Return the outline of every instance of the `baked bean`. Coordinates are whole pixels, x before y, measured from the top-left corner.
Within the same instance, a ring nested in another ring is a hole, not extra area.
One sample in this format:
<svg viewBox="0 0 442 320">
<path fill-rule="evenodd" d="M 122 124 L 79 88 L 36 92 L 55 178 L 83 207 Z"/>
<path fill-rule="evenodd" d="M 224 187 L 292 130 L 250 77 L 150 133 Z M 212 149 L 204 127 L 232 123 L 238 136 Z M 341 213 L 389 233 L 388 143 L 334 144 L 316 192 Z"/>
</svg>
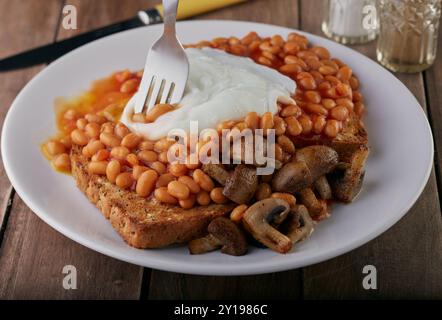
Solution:
<svg viewBox="0 0 442 320">
<path fill-rule="evenodd" d="M 118 123 L 115 127 L 115 132 L 116 136 L 122 139 L 131 132 L 130 131 L 123 123 Z"/>
<path fill-rule="evenodd" d="M 310 102 L 312 103 L 319 104 L 321 102 L 321 98 L 320 94 L 316 91 L 306 91 L 305 94 L 306 99 Z"/>
<path fill-rule="evenodd" d="M 139 142 L 139 149 L 142 151 L 153 151 L 155 143 L 151 141 L 147 141 L 148 140 L 144 141 L 143 140 L 140 144 Z"/>
<path fill-rule="evenodd" d="M 172 163 L 174 164 L 170 164 L 168 169 L 171 174 L 177 177 L 183 176 L 187 174 L 188 170 L 187 166 L 184 164 L 176 163 Z"/>
<path fill-rule="evenodd" d="M 323 116 L 316 116 L 313 120 L 313 132 L 316 134 L 321 134 L 326 124 L 326 118 Z"/>
<path fill-rule="evenodd" d="M 273 35 L 271 38 L 270 43 L 274 46 L 282 47 L 283 46 L 285 42 L 283 38 L 279 35 Z"/>
<path fill-rule="evenodd" d="M 258 49 L 260 44 L 261 44 L 261 41 L 259 40 L 255 40 L 251 42 L 249 46 L 249 50 L 253 52 L 254 51 Z"/>
<path fill-rule="evenodd" d="M 234 222 L 240 222 L 242 219 L 245 212 L 248 208 L 248 206 L 244 204 L 243 204 L 234 208 L 230 215 L 230 219 Z"/>
<path fill-rule="evenodd" d="M 63 153 L 55 156 L 52 163 L 56 170 L 67 172 L 69 172 L 71 169 L 71 163 L 69 155 L 67 153 Z"/>
<path fill-rule="evenodd" d="M 245 56 L 247 52 L 247 47 L 243 45 L 240 44 L 230 45 L 230 52 L 235 55 L 240 56 Z"/>
<path fill-rule="evenodd" d="M 128 80 L 127 80 L 122 84 L 120 88 L 120 92 L 125 93 L 133 93 L 137 91 L 139 84 L 140 83 L 138 79 L 130 79 Z"/>
<path fill-rule="evenodd" d="M 196 200 L 196 196 L 192 194 L 189 197 L 189 198 L 183 200 L 179 200 L 179 204 L 183 209 L 188 210 L 194 207 Z"/>
<path fill-rule="evenodd" d="M 89 141 L 89 139 L 85 132 L 79 129 L 76 129 L 72 131 L 70 136 L 72 140 L 73 143 L 78 145 L 83 146 L 87 145 Z"/>
<path fill-rule="evenodd" d="M 66 111 L 63 116 L 65 118 L 63 119 L 70 120 L 75 120 L 80 116 L 78 112 L 77 111 L 73 109 L 70 109 Z"/>
<path fill-rule="evenodd" d="M 94 155 L 100 150 L 104 149 L 106 147 L 98 140 L 91 140 L 86 146 L 83 150 L 86 149 L 86 153 L 88 157 L 90 157 Z"/>
<path fill-rule="evenodd" d="M 255 195 L 256 200 L 260 201 L 268 198 L 271 196 L 272 192 L 270 185 L 267 183 L 264 182 L 259 184 L 256 192 Z"/>
<path fill-rule="evenodd" d="M 193 174 L 193 178 L 199 185 L 202 189 L 208 192 L 211 192 L 215 186 L 214 183 L 211 178 L 200 169 L 196 169 Z"/>
<path fill-rule="evenodd" d="M 89 174 L 106 175 L 106 171 L 108 163 L 107 161 L 93 161 L 88 164 L 88 172 Z"/>
<path fill-rule="evenodd" d="M 266 41 L 265 41 L 260 44 L 259 49 L 262 51 L 267 51 L 273 53 L 271 54 L 276 54 L 280 51 L 280 47 L 271 45 L 270 42 Z"/>
<path fill-rule="evenodd" d="M 272 61 L 267 58 L 263 56 L 260 56 L 257 61 L 259 62 L 257 63 L 270 67 L 272 66 Z"/>
<path fill-rule="evenodd" d="M 284 52 L 290 55 L 295 55 L 299 52 L 300 48 L 300 46 L 295 42 L 289 41 L 285 43 L 283 47 Z"/>
<path fill-rule="evenodd" d="M 178 181 L 173 181 L 168 184 L 167 189 L 170 195 L 171 195 L 181 200 L 184 200 L 188 198 L 190 194 L 190 191 L 188 187 L 184 184 Z"/>
<path fill-rule="evenodd" d="M 347 119 L 349 113 L 348 109 L 345 106 L 339 105 L 337 107 L 333 108 L 330 112 L 330 116 L 335 119 L 341 121 L 343 121 Z"/>
<path fill-rule="evenodd" d="M 323 47 L 315 46 L 310 49 L 310 50 L 314 52 L 320 59 L 330 59 L 330 55 L 329 50 Z"/>
<path fill-rule="evenodd" d="M 274 124 L 275 134 L 278 136 L 282 135 L 286 132 L 287 126 L 286 122 L 280 117 L 278 116 L 274 116 Z"/>
<path fill-rule="evenodd" d="M 158 179 L 156 185 L 157 188 L 162 187 L 167 187 L 167 186 L 171 181 L 175 181 L 176 179 L 176 177 L 169 173 L 164 173 L 166 174 L 162 174 Z"/>
<path fill-rule="evenodd" d="M 119 72 L 114 75 L 115 79 L 119 82 L 122 83 L 131 78 L 132 77 L 132 73 L 128 70 L 124 70 L 124 71 Z"/>
<path fill-rule="evenodd" d="M 309 117 L 305 115 L 301 115 L 298 119 L 299 122 L 302 128 L 302 133 L 305 134 L 310 134 L 312 130 L 313 125 L 311 120 L 310 117 Z"/>
<path fill-rule="evenodd" d="M 314 79 L 318 86 L 320 84 L 324 81 L 324 76 L 318 71 L 314 70 L 310 72 Z"/>
<path fill-rule="evenodd" d="M 311 51 L 303 50 L 304 51 L 299 51 L 296 56 L 304 60 L 309 59 L 307 58 L 319 60 L 319 58 L 315 53 Z"/>
<path fill-rule="evenodd" d="M 219 124 L 218 123 L 217 130 L 218 132 L 222 132 L 222 130 L 229 130 L 233 128 L 236 123 L 235 122 L 235 121 L 230 120 L 228 121 L 224 121 Z"/>
<path fill-rule="evenodd" d="M 142 173 L 138 179 L 136 186 L 136 193 L 142 197 L 146 197 L 151 194 L 154 189 L 158 178 L 158 174 L 153 170 L 146 170 L 146 171 Z"/>
<path fill-rule="evenodd" d="M 308 112 L 313 113 L 320 115 L 327 115 L 328 113 L 327 109 L 326 109 L 320 104 L 311 103 L 307 103 L 306 108 L 305 108 Z"/>
<path fill-rule="evenodd" d="M 140 160 L 144 163 L 149 163 L 157 161 L 158 157 L 157 153 L 153 151 L 145 150 L 141 151 L 137 154 L 137 155 Z"/>
<path fill-rule="evenodd" d="M 178 181 L 186 185 L 189 189 L 191 193 L 195 194 L 199 193 L 201 189 L 199 185 L 196 183 L 194 179 L 188 176 L 182 176 L 178 178 Z"/>
<path fill-rule="evenodd" d="M 339 121 L 335 120 L 327 120 L 326 127 L 325 125 L 324 131 L 325 135 L 331 138 L 335 138 L 338 134 L 341 126 Z"/>
<path fill-rule="evenodd" d="M 241 43 L 245 45 L 249 45 L 255 40 L 259 37 L 258 36 L 256 32 L 249 32 L 248 34 L 241 39 Z"/>
<path fill-rule="evenodd" d="M 247 129 L 247 124 L 244 122 L 240 122 L 238 123 L 233 127 L 236 129 L 240 131 L 241 132 L 246 129 Z"/>
<path fill-rule="evenodd" d="M 353 76 L 351 76 L 349 81 L 350 87 L 351 85 L 352 90 L 358 90 L 359 88 L 359 81 L 357 77 Z"/>
<path fill-rule="evenodd" d="M 292 63 L 290 64 L 286 64 L 281 66 L 279 69 L 280 72 L 286 74 L 296 74 L 303 71 L 302 67 L 297 63 Z"/>
<path fill-rule="evenodd" d="M 129 165 L 129 166 L 133 167 L 139 165 L 139 161 L 138 157 L 135 154 L 131 153 L 126 156 L 126 160 Z"/>
<path fill-rule="evenodd" d="M 88 123 L 89 122 L 85 119 L 83 118 L 76 120 L 76 125 L 77 129 L 84 130 L 86 126 Z"/>
<path fill-rule="evenodd" d="M 166 165 L 164 163 L 157 161 L 155 161 L 149 165 L 149 167 L 157 172 L 159 173 L 157 174 L 162 174 L 166 173 L 167 169 Z"/>
<path fill-rule="evenodd" d="M 275 55 L 268 51 L 262 51 L 261 55 L 266 58 L 273 62 L 274 60 L 275 62 L 276 57 Z"/>
<path fill-rule="evenodd" d="M 349 96 L 352 92 L 350 86 L 346 84 L 341 83 L 336 86 L 336 93 L 339 94 L 337 95 L 342 97 Z"/>
<path fill-rule="evenodd" d="M 101 126 L 97 123 L 93 122 L 86 124 L 85 131 L 86 135 L 90 138 L 98 138 L 100 134 L 101 128 Z"/>
<path fill-rule="evenodd" d="M 136 114 L 132 115 L 132 121 L 138 123 L 147 123 L 147 118 L 146 120 L 145 114 Z"/>
<path fill-rule="evenodd" d="M 352 76 L 352 69 L 346 66 L 339 68 L 337 75 L 337 78 L 343 82 L 345 82 L 349 81 Z"/>
<path fill-rule="evenodd" d="M 214 203 L 215 202 L 217 204 L 226 204 L 224 203 L 228 202 L 228 198 L 224 196 L 223 192 L 223 188 L 219 187 L 220 188 L 214 188 L 210 193 L 210 197 Z"/>
<path fill-rule="evenodd" d="M 133 149 L 137 147 L 140 143 L 141 139 L 142 138 L 137 135 L 133 133 L 128 133 L 130 134 L 125 135 L 121 142 L 121 145 L 129 149 Z M 153 143 L 151 143 L 152 149 L 149 150 L 153 150 Z M 148 142 L 150 141 L 146 141 L 144 142 Z"/>
<path fill-rule="evenodd" d="M 321 74 L 326 75 L 333 75 L 337 73 L 337 70 L 334 68 L 330 66 L 321 66 L 318 70 Z"/>
<path fill-rule="evenodd" d="M 325 81 L 321 82 L 318 86 L 318 90 L 322 92 L 325 91 L 326 91 L 332 88 L 332 87 L 331 83 L 327 81 Z"/>
<path fill-rule="evenodd" d="M 260 123 L 260 128 L 263 129 L 264 135 L 268 134 L 267 133 L 267 130 L 272 129 L 274 126 L 273 114 L 270 112 L 265 112 L 261 118 Z"/>
<path fill-rule="evenodd" d="M 125 160 L 127 156 L 128 156 L 130 152 L 128 148 L 120 146 L 112 148 L 111 152 L 111 156 L 116 159 L 119 160 Z"/>
<path fill-rule="evenodd" d="M 362 94 L 358 91 L 354 91 L 353 94 L 353 102 L 363 102 L 363 98 Z"/>
<path fill-rule="evenodd" d="M 103 161 L 107 160 L 110 156 L 110 152 L 108 150 L 104 149 L 99 149 L 96 154 L 93 155 L 91 160 L 94 161 Z"/>
<path fill-rule="evenodd" d="M 119 174 L 116 179 L 116 185 L 122 189 L 127 189 L 131 187 L 134 181 L 131 173 L 129 172 L 125 172 Z"/>
<path fill-rule="evenodd" d="M 293 116 L 297 118 L 298 117 L 302 114 L 302 111 L 298 106 L 294 105 L 288 105 L 281 110 L 280 115 L 283 117 L 288 117 Z"/>
<path fill-rule="evenodd" d="M 344 98 L 340 98 L 342 99 L 337 99 L 336 102 L 337 105 L 343 106 L 350 110 L 353 110 L 354 106 L 354 104 L 350 99 Z"/>
<path fill-rule="evenodd" d="M 106 119 L 99 115 L 90 113 L 85 115 L 85 119 L 90 123 L 93 123 L 102 124 L 106 122 Z"/>
<path fill-rule="evenodd" d="M 92 153 L 91 155 L 87 147 L 87 146 L 86 144 L 86 146 L 82 148 L 82 155 L 88 158 L 92 157 Z"/>
<path fill-rule="evenodd" d="M 167 157 L 168 152 L 166 151 L 159 153 L 158 157 L 158 161 L 163 162 L 161 163 L 167 164 L 168 162 L 168 155 Z"/>
<path fill-rule="evenodd" d="M 61 138 L 60 138 L 59 142 L 63 144 L 66 148 L 70 149 L 72 146 L 72 141 L 70 135 L 66 135 L 68 136 L 65 136 Z"/>
<path fill-rule="evenodd" d="M 160 187 L 155 190 L 154 195 L 157 200 L 163 203 L 169 204 L 172 205 L 176 205 L 178 202 L 178 200 L 174 197 L 168 193 L 167 187 Z"/>
<path fill-rule="evenodd" d="M 301 78 L 299 81 L 299 85 L 303 88 L 307 90 L 312 90 L 316 89 L 317 86 L 315 81 L 313 77 L 309 78 L 310 77 L 304 77 L 306 78 Z"/>
<path fill-rule="evenodd" d="M 137 180 L 138 180 L 142 173 L 148 170 L 149 170 L 149 168 L 144 166 L 139 165 L 135 165 L 133 168 L 132 174 L 134 179 Z"/>
<path fill-rule="evenodd" d="M 253 130 L 257 129 L 259 126 L 260 120 L 258 114 L 255 112 L 251 112 L 249 113 L 248 113 L 244 120 L 248 128 L 252 129 Z"/>
<path fill-rule="evenodd" d="M 316 59 L 309 58 L 305 60 L 305 61 L 308 67 L 312 70 L 317 70 L 324 65 L 321 62 Z"/>
<path fill-rule="evenodd" d="M 336 106 L 336 102 L 332 99 L 323 99 L 322 101 L 322 105 L 328 110 L 329 110 L 335 107 Z"/>
<path fill-rule="evenodd" d="M 55 156 L 66 152 L 66 148 L 65 145 L 57 141 L 49 141 L 48 143 L 47 141 L 46 148 L 47 152 L 52 156 Z"/>
<path fill-rule="evenodd" d="M 303 129 L 302 125 L 300 123 L 294 116 L 291 116 L 284 119 L 287 124 L 287 131 L 290 135 L 295 136 L 297 136 L 301 134 Z"/>
<path fill-rule="evenodd" d="M 362 117 L 365 111 L 365 105 L 361 102 L 356 102 L 354 106 L 354 112 L 355 112 L 357 116 Z"/>
<path fill-rule="evenodd" d="M 206 191 L 202 190 L 197 194 L 196 199 L 198 204 L 202 206 L 206 206 L 210 204 L 211 200 L 209 193 Z"/>
<path fill-rule="evenodd" d="M 118 175 L 120 174 L 121 170 L 121 166 L 120 162 L 116 160 L 111 160 L 107 165 L 106 170 L 106 174 L 107 178 L 110 182 L 115 183 Z"/>
<path fill-rule="evenodd" d="M 296 204 L 296 199 L 292 194 L 288 193 L 274 193 L 270 196 L 273 198 L 281 199 L 286 201 L 289 204 L 291 208 L 294 208 Z"/>
<path fill-rule="evenodd" d="M 286 136 L 284 135 L 282 135 L 277 138 L 278 145 L 279 144 L 283 150 L 284 151 L 288 153 L 293 155 L 295 152 L 295 146 L 291 140 Z"/>
<path fill-rule="evenodd" d="M 146 120 L 149 122 L 154 122 L 161 116 L 169 112 L 174 110 L 173 106 L 168 104 L 157 104 L 151 109 L 149 111 L 146 115 Z"/>
<path fill-rule="evenodd" d="M 108 122 L 106 123 L 101 126 L 101 132 L 109 133 L 113 134 L 114 132 L 115 124 L 111 122 Z"/>
<path fill-rule="evenodd" d="M 158 152 L 168 151 L 170 147 L 176 143 L 174 140 L 168 140 L 167 138 L 163 138 L 163 139 L 157 141 L 154 145 L 154 150 Z"/>
<path fill-rule="evenodd" d="M 274 144 L 275 159 L 281 162 L 284 160 L 284 152 L 280 145 L 276 143 L 277 144 Z"/>
<path fill-rule="evenodd" d="M 121 141 L 118 137 L 110 133 L 108 133 L 104 132 L 100 134 L 100 141 L 105 145 L 112 148 L 115 147 L 119 146 Z"/>
</svg>

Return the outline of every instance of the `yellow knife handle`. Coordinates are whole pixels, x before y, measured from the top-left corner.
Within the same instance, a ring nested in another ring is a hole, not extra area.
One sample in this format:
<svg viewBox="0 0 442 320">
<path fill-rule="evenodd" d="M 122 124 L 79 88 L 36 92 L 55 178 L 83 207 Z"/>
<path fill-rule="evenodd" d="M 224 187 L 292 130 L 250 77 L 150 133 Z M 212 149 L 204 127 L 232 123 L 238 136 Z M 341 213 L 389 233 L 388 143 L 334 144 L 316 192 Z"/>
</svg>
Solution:
<svg viewBox="0 0 442 320">
<path fill-rule="evenodd" d="M 197 15 L 216 10 L 217 9 L 225 7 L 242 2 L 247 0 L 180 0 L 179 3 L 177 16 L 177 20 L 181 20 L 189 18 Z M 155 7 L 162 16 L 164 12 L 162 5 L 158 5 Z"/>
</svg>

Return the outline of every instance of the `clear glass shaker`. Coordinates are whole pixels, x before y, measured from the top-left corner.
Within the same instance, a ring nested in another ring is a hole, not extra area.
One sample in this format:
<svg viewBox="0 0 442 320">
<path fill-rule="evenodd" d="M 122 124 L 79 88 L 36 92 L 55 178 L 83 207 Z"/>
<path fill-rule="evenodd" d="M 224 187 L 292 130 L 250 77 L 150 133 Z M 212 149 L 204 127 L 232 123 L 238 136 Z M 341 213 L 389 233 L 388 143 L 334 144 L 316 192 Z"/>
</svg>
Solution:
<svg viewBox="0 0 442 320">
<path fill-rule="evenodd" d="M 326 9 L 322 26 L 322 31 L 330 38 L 338 42 L 345 44 L 356 44 L 365 43 L 375 39 L 377 35 L 378 27 L 378 21 L 376 7 L 376 0 L 327 0 Z"/>
<path fill-rule="evenodd" d="M 380 30 L 377 48 L 377 58 L 380 63 L 389 69 L 396 72 L 419 72 L 426 69 L 433 64 L 436 56 L 438 32 L 439 23 L 441 12 L 441 4 L 442 0 L 378 0 L 378 9 L 380 17 Z"/>
</svg>

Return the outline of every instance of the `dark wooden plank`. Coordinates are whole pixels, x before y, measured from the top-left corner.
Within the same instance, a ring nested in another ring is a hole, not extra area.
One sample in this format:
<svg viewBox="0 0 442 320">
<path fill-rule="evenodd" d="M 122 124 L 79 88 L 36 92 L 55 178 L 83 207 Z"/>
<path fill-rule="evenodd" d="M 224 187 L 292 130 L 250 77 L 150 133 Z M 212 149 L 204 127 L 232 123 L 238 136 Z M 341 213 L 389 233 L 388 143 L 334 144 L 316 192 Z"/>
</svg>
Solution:
<svg viewBox="0 0 442 320">
<path fill-rule="evenodd" d="M 30 211 L 17 195 L 13 204 L 9 221 L 4 238 L 4 244 L 0 253 L 0 297 L 11 298 L 62 299 L 138 299 L 140 295 L 143 272 L 143 268 L 118 261 L 95 252 L 75 243 L 52 229 Z M 67 37 L 79 32 L 83 32 L 91 29 L 133 16 L 139 10 L 157 1 L 126 0 L 123 6 L 119 0 L 103 0 L 95 1 L 78 0 L 68 2 L 78 8 L 78 31 L 66 31 L 60 27 L 58 34 L 58 39 Z M 66 264 L 76 266 L 78 279 L 78 288 L 74 290 L 65 290 L 61 284 L 65 275 L 61 272 Z M 48 20 L 48 12 L 34 9 L 26 9 L 29 17 L 22 20 L 27 21 L 39 11 Z M 53 13 L 56 22 L 62 7 L 58 6 Z M 23 3 L 19 9 L 27 8 Z M 55 35 L 55 24 L 51 33 Z M 114 71 L 110 65 L 109 74 Z"/>
<path fill-rule="evenodd" d="M 301 293 L 301 272 L 296 270 L 280 273 L 256 276 L 238 277 L 213 277 L 184 275 L 152 270 L 149 298 L 154 299 L 218 299 L 227 298 L 231 299 L 268 298 L 299 298 Z M 256 0 L 207 14 L 198 18 L 207 19 L 225 19 L 253 21 L 274 24 L 296 28 L 298 24 L 298 12 L 297 1 L 285 0 L 272 1 L 270 6 L 269 1 L 263 0 Z M 219 35 L 223 35 L 221 29 Z"/>
<path fill-rule="evenodd" d="M 6 0 L 0 0 L 0 19 L 1 23 L 0 34 L 0 44 L 0 57 L 5 57 L 28 48 L 53 41 L 56 26 L 61 5 L 61 0 L 50 0 L 45 4 L 46 14 L 35 14 L 41 7 L 41 1 L 35 0 L 28 0 L 11 2 Z M 37 73 L 42 67 L 39 66 L 31 68 L 12 72 L 0 73 L 0 83 L 2 84 L 0 88 L 0 132 L 3 126 L 3 122 L 7 112 L 13 100 L 23 85 Z M 0 157 L 0 230 L 4 230 L 4 220 L 6 215 L 10 209 L 12 188 L 4 170 L 3 163 Z M 39 33 L 31 32 L 38 28 Z M 0 242 L 1 240 L 2 231 L 0 231 Z"/>
<path fill-rule="evenodd" d="M 442 276 L 438 269 L 442 261 L 442 224 L 440 216 L 440 209 L 435 176 L 433 172 L 427 185 L 419 200 L 401 221 L 381 236 L 360 248 L 342 256 L 314 266 L 304 268 L 304 297 L 308 299 L 383 298 L 442 298 Z M 321 35 L 320 28 L 323 7 L 312 1 L 301 1 L 302 30 Z M 412 91 L 424 108 L 426 104 L 422 73 L 411 75 L 397 75 L 400 80 Z M 367 291 L 363 289 L 362 284 L 363 275 L 362 270 L 365 265 L 375 265 L 378 273 L 378 290 Z M 353 47 L 374 59 L 374 43 Z"/>
<path fill-rule="evenodd" d="M 441 88 L 442 78 L 442 32 L 439 32 L 439 37 L 436 61 L 432 67 L 424 72 L 424 79 L 425 81 L 428 105 L 428 113 L 433 131 L 435 146 L 435 167 L 438 180 L 438 188 L 440 193 L 442 189 L 442 106 L 442 92 Z"/>
</svg>

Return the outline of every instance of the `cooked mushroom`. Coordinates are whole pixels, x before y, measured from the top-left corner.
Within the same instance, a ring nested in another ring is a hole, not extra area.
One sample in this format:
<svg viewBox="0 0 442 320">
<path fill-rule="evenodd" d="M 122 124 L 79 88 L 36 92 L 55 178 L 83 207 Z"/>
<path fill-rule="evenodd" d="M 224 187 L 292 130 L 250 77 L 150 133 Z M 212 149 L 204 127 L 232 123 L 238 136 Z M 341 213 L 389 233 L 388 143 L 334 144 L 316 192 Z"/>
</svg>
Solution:
<svg viewBox="0 0 442 320">
<path fill-rule="evenodd" d="M 273 190 L 280 192 L 285 192 L 294 193 L 311 186 L 319 178 L 334 169 L 338 162 L 338 155 L 335 150 L 325 146 L 310 146 L 297 151 L 296 157 L 296 161 L 285 164 L 275 175 L 272 182 Z"/>
<path fill-rule="evenodd" d="M 229 172 L 226 170 L 222 164 L 205 164 L 201 167 L 204 172 L 223 186 L 226 184 L 226 181 L 229 176 Z"/>
<path fill-rule="evenodd" d="M 190 254 L 201 254 L 216 250 L 222 247 L 222 242 L 211 234 L 208 234 L 208 235 L 202 238 L 196 239 L 193 240 L 188 243 L 188 246 Z"/>
<path fill-rule="evenodd" d="M 215 219 L 209 224 L 208 229 L 209 233 L 221 241 L 222 245 L 221 252 L 231 255 L 236 256 L 240 256 L 246 254 L 248 247 L 245 235 L 237 225 L 229 219 L 224 217 L 220 217 Z"/>
<path fill-rule="evenodd" d="M 324 200 L 331 200 L 332 198 L 332 193 L 330 185 L 327 180 L 326 176 L 321 176 L 321 177 L 317 179 L 314 183 L 314 187 L 317 192 L 318 193 L 320 198 Z"/>
<path fill-rule="evenodd" d="M 317 199 L 316 195 L 315 194 L 311 188 L 306 188 L 298 192 L 299 202 L 306 206 L 311 216 L 317 216 L 321 214 L 323 212 L 324 208 L 323 202 Z"/>
<path fill-rule="evenodd" d="M 266 246 L 275 251 L 281 253 L 287 253 L 292 247 L 292 243 L 290 239 L 272 226 L 270 225 L 269 221 L 275 220 L 278 215 L 282 217 L 287 215 L 290 210 L 289 204 L 284 200 L 276 198 L 268 198 L 255 203 L 245 213 L 243 217 L 243 224 L 246 230 L 250 232 L 254 238 Z"/>
<path fill-rule="evenodd" d="M 311 146 L 301 149 L 296 152 L 296 161 L 305 162 L 310 170 L 312 176 L 312 180 L 315 181 L 322 176 L 330 172 L 335 168 L 338 163 L 339 156 L 337 152 L 333 149 L 329 147 L 325 146 L 318 145 L 316 146 Z"/>
<path fill-rule="evenodd" d="M 357 196 L 361 189 L 364 176 L 364 168 L 366 160 L 368 156 L 369 151 L 367 147 L 361 147 L 358 151 L 354 153 L 348 166 L 344 169 L 338 169 L 333 172 L 328 176 L 332 190 L 333 196 L 338 200 L 345 202 L 351 202 Z"/>
<path fill-rule="evenodd" d="M 292 216 L 288 222 L 287 229 L 287 236 L 292 242 L 294 244 L 303 240 L 310 236 L 314 229 L 314 223 L 307 209 L 304 205 L 297 205 L 295 209 L 292 212 Z"/>
<path fill-rule="evenodd" d="M 225 185 L 223 192 L 224 195 L 231 200 L 239 204 L 245 204 L 249 202 L 253 197 L 256 191 L 258 184 L 258 179 L 255 167 L 250 167 L 240 164 L 242 165 L 237 165 L 234 171 L 228 178 Z"/>
<path fill-rule="evenodd" d="M 240 256 L 246 254 L 248 247 L 246 237 L 239 227 L 233 222 L 231 220 L 224 217 L 220 217 L 215 219 L 209 224 L 208 229 L 209 234 L 205 237 L 193 240 L 189 242 L 188 246 L 191 254 L 201 254 L 216 250 L 220 248 L 223 253 L 236 256 Z"/>
</svg>

